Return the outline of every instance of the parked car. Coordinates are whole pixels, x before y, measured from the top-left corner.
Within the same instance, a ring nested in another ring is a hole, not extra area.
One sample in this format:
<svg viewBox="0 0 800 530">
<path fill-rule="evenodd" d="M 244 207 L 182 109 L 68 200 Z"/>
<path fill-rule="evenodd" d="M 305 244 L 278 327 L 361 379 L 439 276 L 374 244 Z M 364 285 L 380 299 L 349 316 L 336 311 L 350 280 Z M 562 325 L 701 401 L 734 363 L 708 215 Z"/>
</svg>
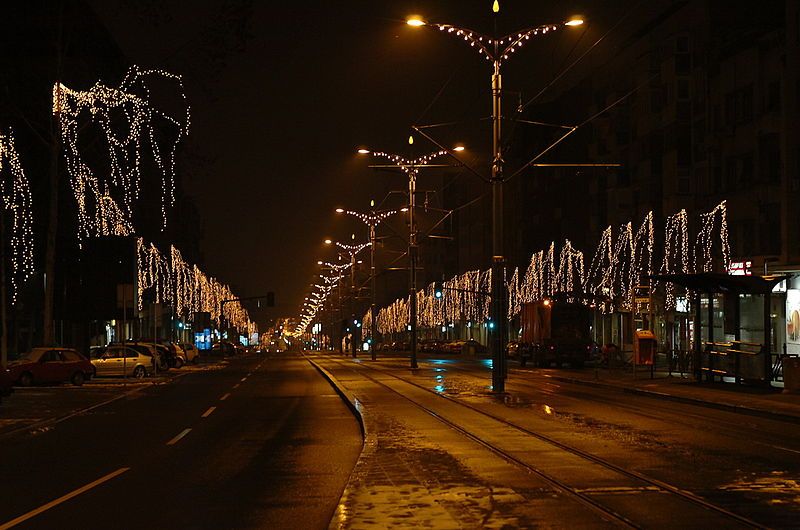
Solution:
<svg viewBox="0 0 800 530">
<path fill-rule="evenodd" d="M 458 354 L 462 353 L 462 349 L 466 341 L 462 340 L 454 340 L 448 342 L 444 347 L 443 351 L 447 353 L 454 353 Z"/>
<path fill-rule="evenodd" d="M 396 341 L 391 344 L 390 349 L 390 350 L 395 351 L 407 351 L 411 348 L 408 342 L 400 341 Z"/>
<path fill-rule="evenodd" d="M 218 341 L 213 344 L 211 349 L 211 353 L 215 355 L 227 356 L 231 356 L 236 354 L 236 349 L 233 343 L 226 341 Z"/>
<path fill-rule="evenodd" d="M 166 359 L 162 358 L 162 350 L 158 349 L 154 344 L 145 342 L 133 341 L 128 341 L 124 343 L 113 343 L 108 346 L 124 346 L 132 348 L 138 352 L 151 358 L 151 369 L 155 371 L 156 365 L 160 371 L 168 368 Z"/>
<path fill-rule="evenodd" d="M 168 358 L 170 363 L 169 366 L 179 369 L 188 362 L 186 357 L 186 353 L 180 345 L 169 341 L 161 341 L 157 344 L 166 348 L 169 350 Z"/>
<path fill-rule="evenodd" d="M 153 363 L 153 354 L 144 348 L 137 348 L 120 345 L 113 345 L 106 348 L 104 352 L 97 358 L 90 361 L 94 369 L 94 375 L 99 376 L 111 376 L 124 377 L 131 376 L 140 379 L 145 377 L 152 371 Z"/>
<path fill-rule="evenodd" d="M 29 386 L 36 383 L 52 383 L 69 381 L 74 385 L 79 386 L 92 377 L 94 369 L 90 361 L 80 354 L 77 350 L 65 348 L 41 347 L 33 349 L 8 365 L 9 374 L 13 382 L 22 386 Z"/>
<path fill-rule="evenodd" d="M 4 370 L 0 369 L 0 402 L 2 402 L 2 398 L 10 395 L 13 391 L 13 381 L 10 374 L 9 370 L 7 369 Z"/>
<path fill-rule="evenodd" d="M 480 343 L 473 339 L 469 339 L 463 342 L 462 347 L 462 351 L 471 351 L 475 353 L 486 353 L 487 351 L 486 346 Z"/>
<path fill-rule="evenodd" d="M 180 345 L 186 354 L 186 358 L 187 362 L 191 363 L 195 363 L 199 362 L 199 351 L 194 344 L 188 343 L 180 343 Z"/>
<path fill-rule="evenodd" d="M 511 358 L 512 359 L 517 357 L 520 349 L 521 343 L 520 341 L 513 340 L 506 343 L 506 354 L 507 358 Z"/>
</svg>

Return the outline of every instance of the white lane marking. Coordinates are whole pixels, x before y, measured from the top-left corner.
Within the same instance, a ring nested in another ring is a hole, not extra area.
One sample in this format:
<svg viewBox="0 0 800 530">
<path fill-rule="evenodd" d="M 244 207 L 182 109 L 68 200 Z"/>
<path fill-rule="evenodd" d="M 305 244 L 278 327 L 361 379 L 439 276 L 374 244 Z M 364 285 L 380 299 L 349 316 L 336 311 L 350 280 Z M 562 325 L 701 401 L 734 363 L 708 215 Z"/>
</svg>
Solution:
<svg viewBox="0 0 800 530">
<path fill-rule="evenodd" d="M 757 444 L 776 449 L 794 453 L 800 454 L 800 451 L 784 447 L 760 442 L 756 442 Z"/>
<path fill-rule="evenodd" d="M 39 507 L 8 522 L 0 525 L 0 530 L 6 530 L 13 527 L 77 496 L 95 487 L 116 477 L 129 470 L 129 466 L 119 469 L 65 495 Z"/>
<path fill-rule="evenodd" d="M 240 380 L 241 382 L 245 382 L 247 379 L 247 377 L 245 377 Z"/>
<path fill-rule="evenodd" d="M 252 372 L 251 372 L 247 374 L 247 377 L 250 377 L 252 374 Z"/>
<path fill-rule="evenodd" d="M 212 406 L 204 413 L 203 413 L 201 417 L 204 418 L 208 417 L 211 413 L 213 413 L 216 408 L 216 406 Z"/>
<path fill-rule="evenodd" d="M 234 385 L 233 388 L 234 389 L 238 388 L 240 385 L 240 383 L 238 383 Z"/>
<path fill-rule="evenodd" d="M 168 442 L 167 443 L 166 445 L 173 445 L 175 444 L 185 436 L 193 429 L 189 428 L 186 428 L 180 433 Z"/>
<path fill-rule="evenodd" d="M 225 400 L 232 394 L 229 393 L 227 393 L 221 397 L 220 400 L 220 401 L 224 401 Z"/>
</svg>

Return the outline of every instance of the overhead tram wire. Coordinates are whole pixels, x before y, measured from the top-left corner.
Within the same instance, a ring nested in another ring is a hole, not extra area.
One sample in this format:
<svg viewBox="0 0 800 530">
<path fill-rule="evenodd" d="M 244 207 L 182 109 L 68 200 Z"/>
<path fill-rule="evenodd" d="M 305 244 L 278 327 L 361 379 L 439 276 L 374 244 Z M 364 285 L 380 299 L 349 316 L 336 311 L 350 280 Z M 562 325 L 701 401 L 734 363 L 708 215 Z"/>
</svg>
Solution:
<svg viewBox="0 0 800 530">
<path fill-rule="evenodd" d="M 578 58 L 565 68 L 536 94 L 519 108 L 519 114 L 529 106 L 534 103 L 551 87 L 565 75 L 609 35 L 618 28 L 627 17 L 639 7 L 643 4 L 645 0 L 639 0 L 632 8 L 626 9 L 622 17 L 608 30 L 600 37 L 585 51 Z"/>
<path fill-rule="evenodd" d="M 533 122 L 529 122 L 519 119 L 519 116 L 531 105 L 537 101 L 540 97 L 592 51 L 596 47 L 621 25 L 627 17 L 644 3 L 644 0 L 640 0 L 630 8 L 626 9 L 623 14 L 612 27 L 601 36 L 575 60 L 566 67 L 561 70 L 556 76 L 535 95 L 526 102 L 517 108 L 514 118 L 510 120 L 513 124 L 511 129 L 504 144 L 504 150 L 513 139 L 516 123 L 530 123 L 534 125 L 540 125 L 540 123 Z M 566 56 L 565 61 L 570 57 L 577 46 L 586 34 L 588 27 L 586 27 L 568 55 Z"/>
<path fill-rule="evenodd" d="M 579 124 L 573 127 L 529 161 L 522 166 L 508 177 L 503 180 L 507 182 L 532 165 L 543 156 L 580 128 L 593 121 L 632 95 L 641 88 L 645 86 L 658 76 L 658 73 L 650 77 L 642 83 L 638 85 L 603 109 L 591 116 Z"/>
</svg>

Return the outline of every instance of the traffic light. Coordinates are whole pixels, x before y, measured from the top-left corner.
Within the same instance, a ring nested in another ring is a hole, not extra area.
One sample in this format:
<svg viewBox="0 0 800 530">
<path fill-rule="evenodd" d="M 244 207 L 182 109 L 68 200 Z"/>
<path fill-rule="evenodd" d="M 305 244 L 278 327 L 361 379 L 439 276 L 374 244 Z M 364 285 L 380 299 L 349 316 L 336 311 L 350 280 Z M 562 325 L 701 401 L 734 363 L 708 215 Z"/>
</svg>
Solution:
<svg viewBox="0 0 800 530">
<path fill-rule="evenodd" d="M 440 299 L 444 296 L 443 295 L 442 286 L 435 284 L 434 288 L 435 298 Z"/>
</svg>

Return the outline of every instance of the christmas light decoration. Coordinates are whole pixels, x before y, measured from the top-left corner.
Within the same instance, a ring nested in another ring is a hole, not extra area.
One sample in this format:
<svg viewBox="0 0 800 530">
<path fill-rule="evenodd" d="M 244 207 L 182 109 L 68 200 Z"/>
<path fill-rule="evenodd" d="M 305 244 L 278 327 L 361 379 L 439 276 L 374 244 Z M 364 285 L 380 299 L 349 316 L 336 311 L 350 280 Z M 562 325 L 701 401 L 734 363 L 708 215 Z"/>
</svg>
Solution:
<svg viewBox="0 0 800 530">
<path fill-rule="evenodd" d="M 713 270 L 714 248 L 714 229 L 719 223 L 719 231 L 720 257 L 722 264 L 722 268 L 727 271 L 730 266 L 730 247 L 728 237 L 727 214 L 726 201 L 723 201 L 710 212 L 701 215 L 702 224 L 697 244 L 696 257 L 695 263 L 697 271 L 710 272 Z"/>
<path fill-rule="evenodd" d="M 692 272 L 692 260 L 690 252 L 688 225 L 688 214 L 684 208 L 676 214 L 667 217 L 665 224 L 665 233 L 663 263 L 661 269 L 661 274 L 687 274 Z M 668 282 L 665 287 L 665 308 L 669 310 L 675 308 L 675 284 Z"/>
<path fill-rule="evenodd" d="M 347 210 L 336 211 L 340 213 L 344 213 L 355 217 L 368 226 L 372 226 L 376 227 L 384 220 L 398 212 L 397 210 L 376 211 L 372 211 L 364 213 Z"/>
<path fill-rule="evenodd" d="M 145 295 L 151 292 L 154 303 L 172 304 L 177 317 L 190 320 L 196 312 L 208 312 L 215 323 L 220 326 L 224 320 L 227 324 L 243 333 L 251 334 L 257 332 L 257 326 L 250 320 L 248 311 L 243 307 L 231 289 L 214 278 L 210 278 L 195 265 L 188 265 L 177 248 L 171 246 L 169 255 L 165 255 L 152 243 L 147 243 L 141 238 L 137 238 L 137 286 L 139 311 L 143 309 Z"/>
<path fill-rule="evenodd" d="M 167 226 L 167 211 L 175 202 L 175 157 L 178 144 L 189 131 L 190 111 L 184 91 L 181 77 L 162 70 L 155 69 L 147 70 L 132 66 L 118 88 L 113 88 L 98 82 L 87 91 L 75 90 L 57 82 L 53 88 L 53 113 L 59 120 L 67 167 L 78 208 L 78 239 L 104 235 L 130 235 L 134 233 L 133 210 L 142 190 L 142 167 L 145 162 L 145 146 L 149 147 L 150 159 L 160 173 L 162 229 Z M 84 141 L 81 136 L 87 122 L 99 127 L 103 133 L 108 156 L 107 169 L 93 169 L 82 152 Z M 156 79 L 173 83 L 186 106 L 181 116 L 172 116 L 151 104 L 151 86 Z M 161 138 L 165 123 L 172 128 L 172 138 L 165 140 Z"/>
<path fill-rule="evenodd" d="M 501 63 L 523 46 L 532 36 L 543 35 L 558 29 L 557 25 L 545 25 L 528 28 L 506 36 L 500 39 L 492 39 L 468 29 L 448 24 L 429 24 L 441 31 L 462 39 L 466 42 L 480 54 L 490 61 L 496 60 Z"/>
<path fill-rule="evenodd" d="M 560 294 L 570 301 L 591 304 L 604 312 L 630 309 L 631 299 L 636 287 L 650 282 L 647 277 L 653 274 L 656 244 L 654 213 L 648 212 L 636 230 L 631 222 L 622 225 L 615 231 L 609 226 L 604 230 L 589 266 L 585 268 L 583 252 L 574 248 L 570 240 L 566 240 L 558 251 L 554 241 L 548 248 L 534 253 L 523 277 L 517 267 L 505 281 L 509 295 L 509 320 L 519 314 L 523 304 L 546 300 Z M 715 258 L 728 267 L 730 260 L 726 204 L 722 202 L 710 212 L 701 214 L 701 226 L 697 241 L 698 249 L 692 257 L 689 241 L 688 214 L 683 210 L 665 219 L 662 273 L 686 273 L 712 270 Z M 457 322 L 485 322 L 489 320 L 491 271 L 474 270 L 463 273 L 443 282 L 439 297 L 434 283 L 416 292 L 418 312 L 417 326 L 432 328 L 451 325 Z M 400 298 L 378 312 L 377 331 L 383 334 L 405 332 L 410 324 L 409 298 Z M 674 284 L 665 284 L 666 309 L 674 308 Z"/>
<path fill-rule="evenodd" d="M 12 131 L 0 134 L 0 195 L 2 196 L 4 237 L 10 241 L 10 256 L 8 262 L 12 268 L 7 275 L 10 280 L 10 297 L 12 305 L 16 303 L 20 287 L 33 273 L 33 229 L 31 193 L 28 180 L 25 175 L 15 146 Z M 6 244 L 3 240 L 0 244 Z"/>
</svg>

